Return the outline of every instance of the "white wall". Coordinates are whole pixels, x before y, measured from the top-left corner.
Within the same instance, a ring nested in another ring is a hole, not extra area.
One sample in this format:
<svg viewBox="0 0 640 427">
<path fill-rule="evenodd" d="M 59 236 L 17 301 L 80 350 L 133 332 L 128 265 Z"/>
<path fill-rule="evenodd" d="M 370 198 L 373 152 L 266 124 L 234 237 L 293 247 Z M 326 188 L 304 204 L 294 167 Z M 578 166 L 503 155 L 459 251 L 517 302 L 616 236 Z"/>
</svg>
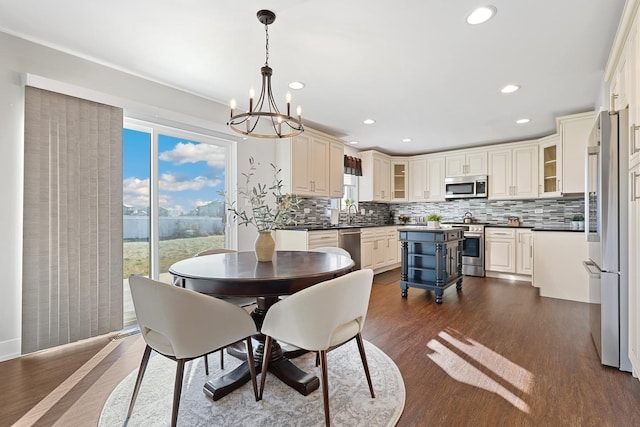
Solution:
<svg viewBox="0 0 640 427">
<path fill-rule="evenodd" d="M 252 154 L 266 165 L 274 161 L 274 147 L 272 142 L 256 141 L 242 141 L 225 127 L 225 123 L 228 116 L 228 109 L 225 105 L 146 80 L 5 34 L 0 32 L 0 132 L 0 193 L 3 197 L 3 207 L 0 211 L 0 243 L 3 249 L 0 264 L 2 279 L 0 286 L 0 361 L 20 354 L 22 235 L 23 132 L 24 99 L 23 80 L 26 73 L 46 78 L 34 80 L 62 82 L 60 91 L 65 92 L 66 85 L 74 91 L 78 88 L 87 88 L 87 99 L 98 98 L 125 109 L 125 114 L 136 118 L 157 120 L 169 125 L 176 122 L 188 124 L 194 130 L 239 142 L 237 148 L 237 157 L 241 172 L 248 156 Z M 238 233 L 238 246 L 240 250 L 252 249 L 256 233 L 242 226 Z M 258 179 L 267 179 L 259 175 Z"/>
</svg>

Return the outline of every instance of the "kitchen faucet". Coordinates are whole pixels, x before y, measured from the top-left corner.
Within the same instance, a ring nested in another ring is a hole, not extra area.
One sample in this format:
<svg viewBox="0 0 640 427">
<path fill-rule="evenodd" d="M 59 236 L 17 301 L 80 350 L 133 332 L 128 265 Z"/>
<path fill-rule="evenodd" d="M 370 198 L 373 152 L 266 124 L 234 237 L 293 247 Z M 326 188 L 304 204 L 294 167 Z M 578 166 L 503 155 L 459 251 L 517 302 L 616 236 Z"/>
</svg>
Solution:
<svg viewBox="0 0 640 427">
<path fill-rule="evenodd" d="M 353 217 L 351 211 L 352 207 L 354 210 L 353 215 L 357 214 L 356 207 L 355 209 L 355 204 L 349 204 L 347 207 L 347 222 L 348 224 L 352 224 L 353 222 Z"/>
</svg>

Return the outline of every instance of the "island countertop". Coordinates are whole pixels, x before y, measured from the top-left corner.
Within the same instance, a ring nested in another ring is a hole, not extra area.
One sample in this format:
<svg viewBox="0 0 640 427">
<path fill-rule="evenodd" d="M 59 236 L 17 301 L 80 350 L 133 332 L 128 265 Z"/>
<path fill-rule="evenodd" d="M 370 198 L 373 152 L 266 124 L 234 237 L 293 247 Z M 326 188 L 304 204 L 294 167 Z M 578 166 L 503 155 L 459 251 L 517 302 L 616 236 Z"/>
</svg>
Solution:
<svg viewBox="0 0 640 427">
<path fill-rule="evenodd" d="M 465 231 L 465 227 L 456 227 L 436 228 L 432 228 L 427 226 L 417 225 L 409 225 L 405 226 L 400 226 L 397 231 L 416 231 L 420 232 L 441 233 L 451 231 Z"/>
</svg>

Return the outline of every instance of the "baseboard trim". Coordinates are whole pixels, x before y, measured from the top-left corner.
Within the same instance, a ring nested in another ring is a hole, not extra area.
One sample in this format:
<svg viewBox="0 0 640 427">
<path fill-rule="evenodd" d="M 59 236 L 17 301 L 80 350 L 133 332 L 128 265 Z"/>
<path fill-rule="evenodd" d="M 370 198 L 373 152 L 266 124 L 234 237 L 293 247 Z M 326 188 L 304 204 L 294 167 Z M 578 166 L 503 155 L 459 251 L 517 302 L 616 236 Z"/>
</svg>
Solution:
<svg viewBox="0 0 640 427">
<path fill-rule="evenodd" d="M 511 273 L 507 273 L 492 271 L 486 271 L 485 276 L 487 277 L 503 279 L 513 281 L 523 281 L 531 283 L 532 281 L 532 276 L 528 275 L 517 274 Z"/>
<path fill-rule="evenodd" d="M 21 339 L 16 339 L 0 342 L 0 362 L 16 358 L 21 356 Z"/>
</svg>

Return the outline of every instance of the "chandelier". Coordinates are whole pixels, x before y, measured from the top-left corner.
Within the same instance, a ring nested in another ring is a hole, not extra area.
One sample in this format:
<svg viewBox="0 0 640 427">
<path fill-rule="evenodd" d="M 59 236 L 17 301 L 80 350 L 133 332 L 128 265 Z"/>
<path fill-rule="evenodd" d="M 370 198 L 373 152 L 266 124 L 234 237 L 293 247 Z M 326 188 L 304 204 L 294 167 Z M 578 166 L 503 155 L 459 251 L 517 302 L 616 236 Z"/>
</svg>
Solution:
<svg viewBox="0 0 640 427">
<path fill-rule="evenodd" d="M 261 10 L 257 12 L 257 19 L 265 26 L 266 40 L 266 54 L 265 65 L 261 68 L 262 82 L 261 91 L 258 100 L 254 103 L 255 92 L 251 88 L 249 98 L 249 110 L 235 115 L 236 102 L 232 98 L 231 105 L 230 119 L 227 124 L 236 132 L 244 135 L 261 138 L 288 138 L 299 134 L 304 131 L 301 118 L 301 106 L 297 107 L 296 117 L 291 116 L 291 95 L 287 91 L 286 98 L 286 114 L 280 113 L 273 96 L 271 85 L 272 68 L 268 66 L 269 52 L 269 43 L 268 26 L 274 22 L 276 15 L 270 10 Z"/>
</svg>

